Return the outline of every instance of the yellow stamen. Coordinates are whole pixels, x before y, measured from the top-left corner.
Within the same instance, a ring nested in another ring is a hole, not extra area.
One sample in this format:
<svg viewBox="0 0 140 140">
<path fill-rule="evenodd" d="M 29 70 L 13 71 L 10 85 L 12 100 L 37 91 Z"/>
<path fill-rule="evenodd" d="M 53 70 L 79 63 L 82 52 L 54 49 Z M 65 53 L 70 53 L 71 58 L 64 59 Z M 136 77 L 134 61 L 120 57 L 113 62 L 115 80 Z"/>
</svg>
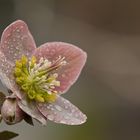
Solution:
<svg viewBox="0 0 140 140">
<path fill-rule="evenodd" d="M 28 58 L 26 56 L 22 56 L 21 59 L 16 61 L 14 72 L 14 75 L 16 79 L 16 82 L 24 92 L 30 100 L 34 100 L 38 102 L 53 102 L 55 101 L 57 96 L 56 97 L 57 92 L 55 91 L 55 87 L 60 86 L 60 81 L 57 80 L 58 76 L 58 74 L 57 73 L 53 73 L 54 70 L 58 69 L 63 61 L 64 57 L 62 60 L 59 56 L 59 60 L 56 60 L 56 62 L 52 64 L 49 60 L 42 58 L 39 61 L 37 65 L 36 57 L 34 55 L 29 61 Z"/>
</svg>

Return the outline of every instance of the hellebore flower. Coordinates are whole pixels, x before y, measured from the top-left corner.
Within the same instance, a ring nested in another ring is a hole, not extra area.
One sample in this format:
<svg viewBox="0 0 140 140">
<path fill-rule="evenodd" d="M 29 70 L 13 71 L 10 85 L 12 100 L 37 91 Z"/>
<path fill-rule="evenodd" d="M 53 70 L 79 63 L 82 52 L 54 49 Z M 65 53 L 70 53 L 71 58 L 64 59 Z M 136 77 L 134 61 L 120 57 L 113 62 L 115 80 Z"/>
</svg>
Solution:
<svg viewBox="0 0 140 140">
<path fill-rule="evenodd" d="M 0 77 L 2 81 L 6 86 L 12 93 L 16 98 L 16 101 L 20 109 L 22 110 L 30 116 L 45 125 L 47 120 L 48 119 L 57 123 L 61 123 L 71 125 L 77 125 L 81 124 L 85 122 L 87 117 L 76 107 L 67 100 L 60 96 L 62 94 L 66 92 L 77 79 L 86 61 L 87 56 L 86 53 L 79 48 L 73 45 L 67 43 L 59 42 L 46 43 L 37 48 L 34 41 L 32 36 L 28 29 L 26 23 L 20 20 L 17 20 L 5 29 L 2 35 L 0 49 Z"/>
</svg>

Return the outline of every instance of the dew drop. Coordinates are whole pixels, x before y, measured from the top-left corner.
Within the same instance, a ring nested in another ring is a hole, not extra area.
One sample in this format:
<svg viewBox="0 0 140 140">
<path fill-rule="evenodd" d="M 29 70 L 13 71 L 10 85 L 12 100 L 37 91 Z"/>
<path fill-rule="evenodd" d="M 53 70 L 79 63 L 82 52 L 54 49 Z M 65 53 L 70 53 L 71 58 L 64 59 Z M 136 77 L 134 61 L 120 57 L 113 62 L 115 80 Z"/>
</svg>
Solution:
<svg viewBox="0 0 140 140">
<path fill-rule="evenodd" d="M 57 116 L 57 112 L 53 112 L 55 116 L 56 114 Z M 53 110 L 55 109 L 53 108 L 52 108 Z"/>
<path fill-rule="evenodd" d="M 23 26 L 21 26 L 20 29 L 23 29 Z"/>
<path fill-rule="evenodd" d="M 47 47 L 45 51 L 48 52 L 49 52 L 49 49 Z"/>
<path fill-rule="evenodd" d="M 63 120 L 62 120 L 59 122 L 65 124 L 67 122 Z"/>
<path fill-rule="evenodd" d="M 11 36 L 10 35 L 10 34 L 11 33 L 7 34 L 7 37 Z"/>
<path fill-rule="evenodd" d="M 63 79 L 65 77 L 67 76 L 64 74 L 62 74 Z"/>
<path fill-rule="evenodd" d="M 15 31 L 20 32 L 20 30 L 18 29 Z"/>
<path fill-rule="evenodd" d="M 20 35 L 18 35 L 17 38 L 20 38 Z"/>
<path fill-rule="evenodd" d="M 25 37 L 23 37 L 25 36 L 21 37 L 21 40 L 24 40 Z"/>
<path fill-rule="evenodd" d="M 22 103 L 23 105 L 27 105 L 26 101 L 23 100 Z"/>
<path fill-rule="evenodd" d="M 49 106 L 46 107 L 49 109 L 51 109 L 51 107 Z"/>
<path fill-rule="evenodd" d="M 55 104 L 55 108 L 59 111 L 62 111 L 62 108 L 60 106 L 56 105 Z"/>
<path fill-rule="evenodd" d="M 43 107 L 43 104 L 39 103 L 38 105 L 39 107 Z"/>
<path fill-rule="evenodd" d="M 76 112 L 75 117 L 78 117 L 80 115 L 77 113 Z"/>
<path fill-rule="evenodd" d="M 51 107 L 52 108 L 50 108 L 53 112 L 55 109 Z M 55 114 L 57 113 L 55 112 L 54 112 Z"/>
<path fill-rule="evenodd" d="M 63 117 L 65 118 L 63 119 L 67 119 L 67 120 L 71 118 L 67 115 Z"/>
<path fill-rule="evenodd" d="M 72 109 L 71 112 L 74 113 L 75 111 L 75 109 Z"/>
<path fill-rule="evenodd" d="M 50 55 L 54 55 L 55 51 L 55 49 L 51 49 L 50 54 Z"/>
<path fill-rule="evenodd" d="M 73 117 L 72 116 L 74 115 L 70 113 L 69 116 Z"/>
<path fill-rule="evenodd" d="M 73 125 L 76 124 L 72 122 L 69 124 Z"/>
<path fill-rule="evenodd" d="M 54 116 L 53 115 L 49 115 L 46 117 L 50 120 L 54 120 Z"/>
<path fill-rule="evenodd" d="M 63 107 L 66 109 L 68 109 L 68 106 L 66 105 Z"/>
</svg>

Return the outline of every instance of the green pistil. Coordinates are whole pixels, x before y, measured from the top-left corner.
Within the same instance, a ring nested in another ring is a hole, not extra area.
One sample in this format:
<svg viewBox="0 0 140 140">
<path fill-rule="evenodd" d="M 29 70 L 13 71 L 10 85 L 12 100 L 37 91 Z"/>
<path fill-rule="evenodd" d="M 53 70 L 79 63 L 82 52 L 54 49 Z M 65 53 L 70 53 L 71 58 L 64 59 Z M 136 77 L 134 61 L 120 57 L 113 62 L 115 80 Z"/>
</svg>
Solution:
<svg viewBox="0 0 140 140">
<path fill-rule="evenodd" d="M 25 56 L 21 56 L 23 57 L 21 59 L 16 61 L 14 72 L 15 78 L 16 78 L 16 82 L 24 92 L 30 100 L 34 100 L 40 102 L 53 102 L 57 99 L 56 98 L 57 91 L 54 90 L 56 86 L 60 86 L 60 82 L 56 80 L 58 75 L 55 73 L 52 74 L 50 70 L 54 70 L 55 67 L 59 67 L 57 65 L 53 66 L 50 61 L 47 60 L 42 58 L 37 64 L 36 57 L 34 56 L 30 59 L 32 60 L 27 60 L 29 59 Z"/>
</svg>

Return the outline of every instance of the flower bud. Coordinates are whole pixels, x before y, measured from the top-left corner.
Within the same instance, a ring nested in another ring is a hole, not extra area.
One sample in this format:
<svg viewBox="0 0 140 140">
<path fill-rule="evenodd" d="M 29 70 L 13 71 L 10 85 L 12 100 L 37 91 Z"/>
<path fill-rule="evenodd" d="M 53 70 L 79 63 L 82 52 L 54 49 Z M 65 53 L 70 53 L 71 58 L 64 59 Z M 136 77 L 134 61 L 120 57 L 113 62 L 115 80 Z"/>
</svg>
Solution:
<svg viewBox="0 0 140 140">
<path fill-rule="evenodd" d="M 21 121 L 24 117 L 24 113 L 19 107 L 17 104 L 17 103 L 16 99 L 8 98 L 4 101 L 4 102 L 1 109 L 1 114 L 3 119 L 6 123 L 10 125 L 15 124 Z"/>
</svg>

